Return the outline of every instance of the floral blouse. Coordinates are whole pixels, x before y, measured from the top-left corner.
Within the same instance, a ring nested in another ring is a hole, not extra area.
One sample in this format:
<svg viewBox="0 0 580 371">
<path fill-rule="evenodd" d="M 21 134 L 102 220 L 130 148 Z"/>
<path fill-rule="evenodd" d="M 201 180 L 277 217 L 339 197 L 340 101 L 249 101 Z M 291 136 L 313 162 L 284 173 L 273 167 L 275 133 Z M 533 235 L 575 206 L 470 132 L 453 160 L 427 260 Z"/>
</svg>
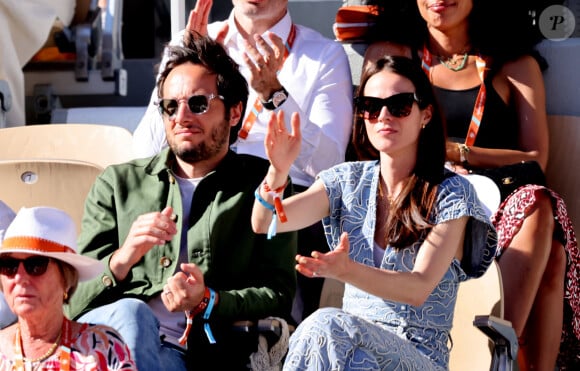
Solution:
<svg viewBox="0 0 580 371">
<path fill-rule="evenodd" d="M 136 364 L 132 358 L 129 349 L 117 331 L 110 327 L 102 325 L 96 325 L 84 324 L 81 329 L 77 337 L 73 342 L 71 346 L 71 358 L 70 371 L 82 370 L 87 371 L 118 370 L 137 370 Z M 42 361 L 33 363 L 26 361 L 24 365 L 25 370 L 60 370 L 60 355 L 62 351 L 62 345 L 54 354 Z M 12 371 L 14 368 L 14 360 L 6 358 L 5 354 L 0 352 L 0 371 Z"/>
</svg>

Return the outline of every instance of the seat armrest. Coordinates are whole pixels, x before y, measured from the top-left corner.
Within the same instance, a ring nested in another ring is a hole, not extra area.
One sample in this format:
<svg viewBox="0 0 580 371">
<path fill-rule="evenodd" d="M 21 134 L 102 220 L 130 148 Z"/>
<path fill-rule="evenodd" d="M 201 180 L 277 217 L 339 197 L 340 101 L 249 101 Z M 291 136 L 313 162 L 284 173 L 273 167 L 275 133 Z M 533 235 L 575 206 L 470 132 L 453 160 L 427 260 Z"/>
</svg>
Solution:
<svg viewBox="0 0 580 371">
<path fill-rule="evenodd" d="M 234 331 L 240 332 L 244 332 L 248 333 L 254 331 L 255 329 L 255 322 L 247 320 L 242 320 L 240 321 L 235 321 L 232 326 Z"/>
<path fill-rule="evenodd" d="M 257 327 L 258 333 L 269 333 L 274 335 L 279 338 L 281 336 L 282 330 L 282 326 L 280 321 L 276 319 L 260 319 L 258 322 Z"/>
<path fill-rule="evenodd" d="M 487 335 L 494 343 L 494 344 L 507 347 L 511 359 L 517 359 L 518 349 L 518 339 L 514 329 L 513 328 L 511 322 L 492 315 L 484 315 L 480 316 L 476 316 L 474 320 L 474 325 Z"/>
<path fill-rule="evenodd" d="M 257 322 L 248 320 L 236 321 L 233 325 L 233 330 L 237 332 L 252 333 L 256 333 L 265 337 L 267 340 L 270 347 L 278 341 L 282 335 L 282 331 L 283 325 L 280 320 L 273 318 L 259 319 Z M 290 334 L 294 331 L 294 326 L 288 325 Z"/>
<path fill-rule="evenodd" d="M 518 339 L 514 329 L 509 321 L 490 315 L 482 315 L 480 316 L 475 316 L 473 323 L 477 328 L 487 335 L 494 345 L 492 364 L 490 370 L 508 371 L 513 369 L 513 365 L 517 359 L 518 349 Z"/>
</svg>

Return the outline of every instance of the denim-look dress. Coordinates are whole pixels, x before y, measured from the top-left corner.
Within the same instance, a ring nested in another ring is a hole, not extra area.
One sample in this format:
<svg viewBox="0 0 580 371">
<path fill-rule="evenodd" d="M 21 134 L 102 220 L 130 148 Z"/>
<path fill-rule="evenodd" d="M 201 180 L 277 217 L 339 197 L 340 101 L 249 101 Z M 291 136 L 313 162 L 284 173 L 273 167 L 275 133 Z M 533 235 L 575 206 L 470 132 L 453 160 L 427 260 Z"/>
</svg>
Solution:
<svg viewBox="0 0 580 371">
<path fill-rule="evenodd" d="M 459 282 L 482 275 L 494 259 L 497 244 L 496 233 L 479 203 L 472 185 L 461 176 L 449 176 L 440 184 L 436 204 L 429 220 L 434 225 L 466 216 L 470 217 L 466 228 L 463 261 L 453 260 L 449 268 L 426 301 L 420 306 L 387 300 L 371 295 L 346 283 L 342 309 L 322 308 L 303 321 L 291 337 L 289 350 L 283 370 L 444 370 L 448 369 L 449 353 L 448 346 Z M 329 197 L 331 214 L 323 220 L 329 245 L 333 248 L 338 244 L 342 231 L 349 232 L 350 258 L 357 262 L 387 270 L 407 272 L 412 271 L 417 254 L 425 236 L 412 245 L 397 251 L 388 245 L 381 263 L 375 264 L 373 254 L 377 192 L 380 168 L 377 161 L 344 163 L 320 173 L 319 177 L 324 183 Z"/>
</svg>

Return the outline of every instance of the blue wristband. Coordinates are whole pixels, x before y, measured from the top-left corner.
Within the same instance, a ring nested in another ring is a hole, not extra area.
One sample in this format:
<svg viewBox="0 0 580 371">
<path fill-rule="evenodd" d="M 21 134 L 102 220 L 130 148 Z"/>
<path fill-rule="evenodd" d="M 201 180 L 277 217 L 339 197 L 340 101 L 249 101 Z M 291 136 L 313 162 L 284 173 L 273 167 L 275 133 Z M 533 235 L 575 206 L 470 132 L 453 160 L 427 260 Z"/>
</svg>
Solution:
<svg viewBox="0 0 580 371">
<path fill-rule="evenodd" d="M 271 239 L 272 237 L 276 235 L 277 223 L 277 218 L 275 206 L 269 203 L 264 199 L 263 199 L 259 193 L 259 188 L 261 187 L 258 187 L 255 191 L 255 197 L 262 205 L 273 213 L 272 220 L 268 229 L 267 238 L 267 239 Z"/>
<path fill-rule="evenodd" d="M 255 197 L 262 205 L 263 206 L 274 213 L 276 213 L 276 210 L 274 205 L 269 203 L 263 198 L 261 196 L 259 192 L 259 188 L 261 187 L 258 187 L 255 191 L 254 196 L 255 194 Z"/>
<path fill-rule="evenodd" d="M 204 330 L 208 339 L 211 344 L 215 344 L 216 342 L 215 338 L 211 330 L 210 325 L 208 321 L 212 311 L 215 303 L 216 293 L 213 289 L 209 288 L 210 294 L 210 298 L 207 306 L 203 315 L 203 318 L 205 322 L 204 325 Z"/>
</svg>

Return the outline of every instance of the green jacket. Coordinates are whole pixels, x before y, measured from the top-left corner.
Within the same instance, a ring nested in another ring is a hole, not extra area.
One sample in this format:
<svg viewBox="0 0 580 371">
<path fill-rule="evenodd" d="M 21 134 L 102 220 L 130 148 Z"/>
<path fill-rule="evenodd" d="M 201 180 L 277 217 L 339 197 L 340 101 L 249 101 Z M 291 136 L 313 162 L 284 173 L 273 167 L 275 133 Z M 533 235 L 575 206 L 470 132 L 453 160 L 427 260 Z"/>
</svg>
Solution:
<svg viewBox="0 0 580 371">
<path fill-rule="evenodd" d="M 238 155 L 230 151 L 217 168 L 202 179 L 195 191 L 192 203 L 188 235 L 188 251 L 190 262 L 197 264 L 203 271 L 206 285 L 219 293 L 219 302 L 212 312 L 209 321 L 222 324 L 237 320 L 254 320 L 271 316 L 289 317 L 296 286 L 295 258 L 296 250 L 296 236 L 295 232 L 279 234 L 270 240 L 252 231 L 250 218 L 254 200 L 254 192 L 266 174 L 268 162 L 257 157 L 246 155 Z M 170 204 L 178 218 L 178 229 L 182 218 L 182 203 L 179 189 L 170 167 L 175 160 L 174 155 L 167 149 L 157 156 L 108 167 L 96 180 L 87 198 L 82 223 L 82 231 L 78 241 L 80 253 L 103 261 L 107 267 L 102 275 L 91 281 L 80 283 L 66 311 L 73 318 L 77 318 L 85 312 L 125 297 L 134 297 L 147 301 L 160 293 L 168 278 L 174 274 L 179 254 L 181 234 L 177 233 L 171 241 L 164 245 L 152 248 L 132 270 L 124 281 L 117 282 L 107 266 L 112 254 L 124 242 L 133 223 L 139 215 L 161 210 Z M 288 186 L 287 195 L 292 190 Z"/>
</svg>

